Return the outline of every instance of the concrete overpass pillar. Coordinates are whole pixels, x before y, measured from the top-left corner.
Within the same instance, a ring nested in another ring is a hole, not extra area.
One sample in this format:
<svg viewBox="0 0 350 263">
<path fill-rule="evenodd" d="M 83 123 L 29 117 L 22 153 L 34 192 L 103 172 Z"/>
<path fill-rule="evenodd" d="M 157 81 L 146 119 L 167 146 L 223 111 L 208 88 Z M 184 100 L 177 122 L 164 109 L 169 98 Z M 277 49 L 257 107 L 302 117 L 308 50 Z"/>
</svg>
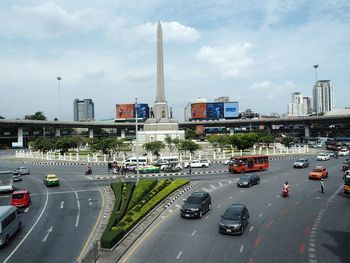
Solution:
<svg viewBox="0 0 350 263">
<path fill-rule="evenodd" d="M 18 137 L 17 144 L 18 142 L 18 147 L 23 147 L 23 127 L 18 127 Z"/>
<path fill-rule="evenodd" d="M 122 129 L 121 132 L 121 138 L 125 138 L 125 129 Z"/>
<path fill-rule="evenodd" d="M 305 135 L 304 133 L 305 138 L 306 137 L 310 137 L 310 125 L 306 124 L 304 126 Z"/>
<path fill-rule="evenodd" d="M 93 138 L 94 136 L 94 132 L 93 128 L 89 128 L 88 132 L 89 130 L 89 138 Z"/>
<path fill-rule="evenodd" d="M 60 129 L 61 128 L 56 128 L 55 131 L 55 137 L 60 137 L 61 136 Z"/>
</svg>

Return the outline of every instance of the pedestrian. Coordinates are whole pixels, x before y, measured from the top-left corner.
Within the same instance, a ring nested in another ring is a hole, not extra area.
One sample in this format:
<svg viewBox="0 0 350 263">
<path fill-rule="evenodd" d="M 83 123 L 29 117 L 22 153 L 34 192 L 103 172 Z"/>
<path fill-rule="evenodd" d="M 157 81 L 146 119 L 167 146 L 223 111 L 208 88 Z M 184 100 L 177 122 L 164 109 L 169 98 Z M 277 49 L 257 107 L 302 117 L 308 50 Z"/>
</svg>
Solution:
<svg viewBox="0 0 350 263">
<path fill-rule="evenodd" d="M 324 193 L 324 180 L 322 177 L 321 182 L 321 193 Z"/>
<path fill-rule="evenodd" d="M 189 166 L 189 172 L 190 176 L 192 172 L 192 168 L 190 164 Z"/>
</svg>

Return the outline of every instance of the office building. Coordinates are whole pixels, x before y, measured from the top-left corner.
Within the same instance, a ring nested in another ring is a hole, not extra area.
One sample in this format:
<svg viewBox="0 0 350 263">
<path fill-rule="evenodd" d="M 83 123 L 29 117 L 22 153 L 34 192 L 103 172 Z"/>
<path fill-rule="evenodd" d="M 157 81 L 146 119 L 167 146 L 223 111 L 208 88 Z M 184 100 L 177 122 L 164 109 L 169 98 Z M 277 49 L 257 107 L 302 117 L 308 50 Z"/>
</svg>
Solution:
<svg viewBox="0 0 350 263">
<path fill-rule="evenodd" d="M 311 114 L 311 101 L 310 97 L 307 97 L 303 96 L 303 94 L 299 92 L 293 92 L 292 95 L 291 101 L 292 102 L 288 103 L 288 116 L 306 116 L 310 114 Z"/>
<path fill-rule="evenodd" d="M 328 112 L 334 109 L 334 92 L 333 87 L 330 82 L 330 80 L 318 80 L 315 84 L 313 88 L 313 109 L 316 115 Z"/>
<path fill-rule="evenodd" d="M 74 119 L 74 121 L 94 121 L 94 104 L 92 100 L 90 99 L 78 100 L 80 99 L 75 99 L 73 103 Z"/>
</svg>

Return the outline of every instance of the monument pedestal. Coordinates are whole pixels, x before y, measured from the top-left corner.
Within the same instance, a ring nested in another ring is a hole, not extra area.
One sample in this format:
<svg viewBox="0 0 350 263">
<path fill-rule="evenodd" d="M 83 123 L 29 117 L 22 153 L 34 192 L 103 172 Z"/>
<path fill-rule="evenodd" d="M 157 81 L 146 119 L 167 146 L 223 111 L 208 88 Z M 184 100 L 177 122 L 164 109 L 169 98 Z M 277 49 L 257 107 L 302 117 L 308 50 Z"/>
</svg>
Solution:
<svg viewBox="0 0 350 263">
<path fill-rule="evenodd" d="M 164 141 L 167 136 L 169 136 L 174 139 L 175 138 L 184 139 L 185 137 L 185 131 L 183 130 L 179 130 L 178 127 L 178 122 L 174 119 L 169 119 L 163 118 L 158 121 L 155 119 L 151 118 L 146 121 L 144 125 L 144 130 L 138 132 L 139 138 L 140 143 L 143 143 L 155 141 Z"/>
</svg>

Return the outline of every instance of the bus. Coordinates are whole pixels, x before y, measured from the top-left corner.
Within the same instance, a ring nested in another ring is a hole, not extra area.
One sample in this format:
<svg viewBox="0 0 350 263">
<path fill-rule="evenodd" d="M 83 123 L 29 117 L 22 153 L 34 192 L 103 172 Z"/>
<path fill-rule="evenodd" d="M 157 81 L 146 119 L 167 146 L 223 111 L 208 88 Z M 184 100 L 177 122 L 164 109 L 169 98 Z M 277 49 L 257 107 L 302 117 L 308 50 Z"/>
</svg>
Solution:
<svg viewBox="0 0 350 263">
<path fill-rule="evenodd" d="M 256 155 L 252 156 L 248 156 L 232 157 L 229 163 L 228 168 L 229 172 L 236 173 L 243 173 L 253 171 L 260 171 L 267 170 L 269 167 L 269 159 L 267 155 Z"/>
<path fill-rule="evenodd" d="M 350 193 L 350 170 L 346 170 L 348 171 L 345 171 L 345 174 L 343 178 L 344 178 L 344 185 L 343 187 L 344 193 Z"/>
</svg>

